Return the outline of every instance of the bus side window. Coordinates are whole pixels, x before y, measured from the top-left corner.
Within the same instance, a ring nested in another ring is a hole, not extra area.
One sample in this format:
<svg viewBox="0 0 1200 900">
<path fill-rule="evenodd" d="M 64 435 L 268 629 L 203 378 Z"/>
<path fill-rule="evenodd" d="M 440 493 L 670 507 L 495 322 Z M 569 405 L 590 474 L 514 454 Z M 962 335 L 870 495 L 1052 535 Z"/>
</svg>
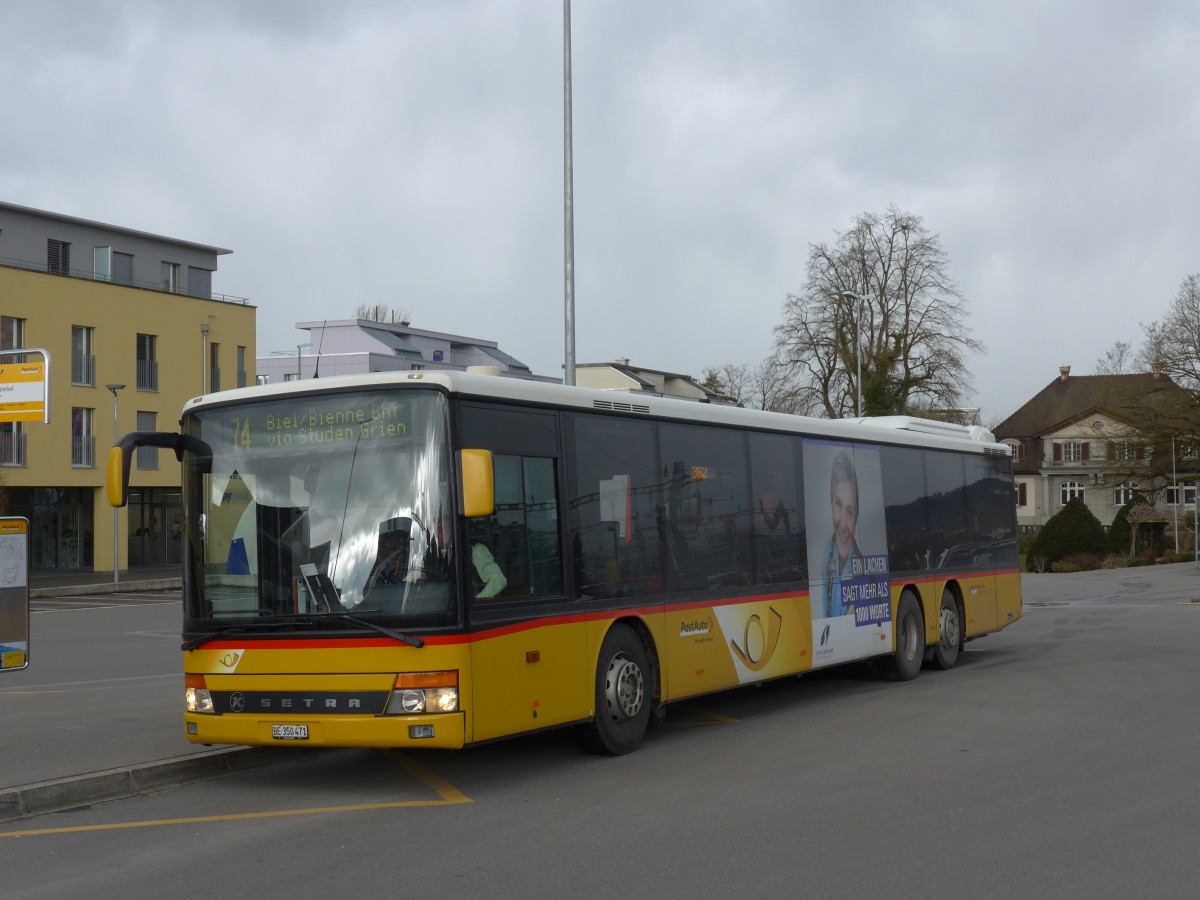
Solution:
<svg viewBox="0 0 1200 900">
<path fill-rule="evenodd" d="M 480 582 L 475 596 L 480 599 L 537 597 L 562 593 L 563 588 L 557 512 L 558 503 L 554 459 L 495 454 L 495 510 L 494 515 L 469 522 L 468 531 L 474 570 Z"/>
<path fill-rule="evenodd" d="M 802 442 L 798 437 L 753 432 L 749 437 L 752 495 L 754 499 L 752 518 L 754 537 L 756 584 L 802 583 L 808 581 L 808 566 L 805 531 L 802 465 Z"/>
<path fill-rule="evenodd" d="M 558 516 L 557 470 L 557 418 L 552 414 L 491 404 L 462 403 L 461 410 L 461 438 L 464 446 L 490 449 L 493 460 L 495 508 L 493 515 L 468 521 L 467 534 L 473 561 L 469 574 L 475 583 L 472 595 L 482 602 L 561 595 L 563 591 L 563 568 Z M 480 576 L 480 568 L 488 569 L 490 581 Z"/>
</svg>

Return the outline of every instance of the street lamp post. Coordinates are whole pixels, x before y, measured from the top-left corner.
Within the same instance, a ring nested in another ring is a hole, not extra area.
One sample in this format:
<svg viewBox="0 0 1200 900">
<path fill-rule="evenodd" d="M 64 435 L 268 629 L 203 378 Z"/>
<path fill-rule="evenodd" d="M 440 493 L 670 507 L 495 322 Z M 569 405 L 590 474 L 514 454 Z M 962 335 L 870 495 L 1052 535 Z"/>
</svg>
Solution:
<svg viewBox="0 0 1200 900">
<path fill-rule="evenodd" d="M 862 397 L 861 336 L 862 320 L 864 312 L 864 297 L 854 292 L 844 291 L 841 296 L 856 302 L 856 365 L 856 416 L 862 418 Z"/>
<path fill-rule="evenodd" d="M 114 564 L 113 577 L 114 586 L 119 584 L 119 508 L 113 507 L 113 560 Z M 124 384 L 109 384 L 104 385 L 113 395 L 113 444 L 116 445 L 119 439 L 118 424 L 118 391 L 122 390 L 127 386 Z"/>
</svg>

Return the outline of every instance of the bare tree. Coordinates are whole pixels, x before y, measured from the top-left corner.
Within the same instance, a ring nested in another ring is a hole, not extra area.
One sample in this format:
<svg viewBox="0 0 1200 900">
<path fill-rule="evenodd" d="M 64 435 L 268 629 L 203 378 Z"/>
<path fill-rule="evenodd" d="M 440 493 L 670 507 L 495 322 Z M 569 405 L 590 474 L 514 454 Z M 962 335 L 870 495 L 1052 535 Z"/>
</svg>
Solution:
<svg viewBox="0 0 1200 900">
<path fill-rule="evenodd" d="M 773 357 L 768 357 L 754 367 L 744 364 L 728 364 L 704 369 L 703 385 L 731 402 L 751 408 L 800 415 L 808 414 L 810 410 L 802 402 L 797 383 L 790 377 L 786 367 Z"/>
<path fill-rule="evenodd" d="M 1097 360 L 1095 366 L 1095 375 L 1123 375 L 1133 373 L 1137 360 L 1130 343 L 1123 340 L 1117 340 L 1105 353 L 1103 357 Z"/>
<path fill-rule="evenodd" d="M 360 304 L 355 310 L 354 314 L 356 319 L 376 322 L 407 325 L 411 322 L 411 313 L 407 310 L 398 310 L 389 307 L 385 304 Z"/>
<path fill-rule="evenodd" d="M 1195 395 L 1200 395 L 1200 274 L 1192 274 L 1184 279 L 1163 320 L 1143 326 L 1145 344 L 1138 354 L 1137 361 L 1145 370 L 1165 375 Z"/>
<path fill-rule="evenodd" d="M 930 407 L 958 407 L 970 385 L 968 357 L 983 350 L 982 344 L 970 337 L 965 321 L 965 301 L 948 273 L 948 259 L 937 236 L 925 229 L 920 218 L 892 207 L 883 215 L 862 213 L 832 247 L 824 243 L 810 246 L 806 284 L 802 293 L 790 296 L 784 306 L 784 321 L 775 328 L 777 355 L 798 383 L 801 402 L 833 418 L 854 414 L 860 368 L 864 415 L 900 413 L 912 404 Z"/>
</svg>

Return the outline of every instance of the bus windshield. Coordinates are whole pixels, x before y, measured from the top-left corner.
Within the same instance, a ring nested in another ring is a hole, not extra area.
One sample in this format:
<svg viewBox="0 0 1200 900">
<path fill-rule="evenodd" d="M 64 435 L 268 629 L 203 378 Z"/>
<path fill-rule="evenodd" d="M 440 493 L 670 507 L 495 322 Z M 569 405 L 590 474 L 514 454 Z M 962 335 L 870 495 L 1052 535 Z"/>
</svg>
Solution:
<svg viewBox="0 0 1200 900">
<path fill-rule="evenodd" d="M 341 623 L 356 620 L 406 627 L 452 623 L 457 609 L 449 534 L 453 534 L 446 400 L 436 391 L 371 391 L 270 398 L 269 402 L 214 406 L 188 413 L 183 423 L 190 440 L 183 456 L 187 562 L 192 577 L 185 601 L 186 631 L 292 623 L 309 627 L 321 614 Z"/>
</svg>

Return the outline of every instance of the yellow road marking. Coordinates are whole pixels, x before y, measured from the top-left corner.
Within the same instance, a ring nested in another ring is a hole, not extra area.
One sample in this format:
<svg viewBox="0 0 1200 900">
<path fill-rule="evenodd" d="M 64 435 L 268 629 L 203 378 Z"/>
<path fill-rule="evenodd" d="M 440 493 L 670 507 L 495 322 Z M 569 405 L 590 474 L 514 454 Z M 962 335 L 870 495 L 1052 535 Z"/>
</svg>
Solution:
<svg viewBox="0 0 1200 900">
<path fill-rule="evenodd" d="M 674 721 L 669 718 L 662 724 L 668 727 L 695 727 L 725 724 L 740 724 L 742 720 L 730 717 L 689 706 L 677 705 L 675 708 L 697 714 L 705 718 L 705 721 Z"/>
<path fill-rule="evenodd" d="M 22 837 L 155 827 L 282 817 L 405 808 L 434 807 L 470 803 L 474 802 L 430 770 L 396 751 L 386 751 L 385 755 L 397 762 L 411 774 L 439 795 L 439 800 L 415 800 L 271 811 L 167 819 L 26 830 L 22 831 L 0 832 L 0 838 Z"/>
</svg>

